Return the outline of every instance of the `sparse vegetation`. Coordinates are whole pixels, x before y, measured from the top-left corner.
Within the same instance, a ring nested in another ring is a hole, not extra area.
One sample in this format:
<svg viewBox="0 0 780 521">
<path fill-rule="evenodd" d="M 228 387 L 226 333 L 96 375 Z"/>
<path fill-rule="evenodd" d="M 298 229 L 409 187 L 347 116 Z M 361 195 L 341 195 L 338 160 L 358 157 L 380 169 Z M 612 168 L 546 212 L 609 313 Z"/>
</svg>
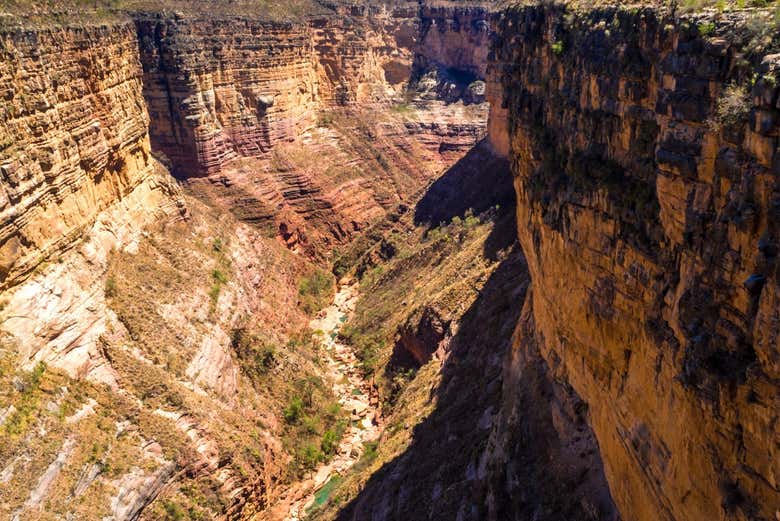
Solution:
<svg viewBox="0 0 780 521">
<path fill-rule="evenodd" d="M 299 422 L 302 416 L 303 412 L 303 402 L 301 398 L 297 396 L 293 396 L 290 401 L 283 411 L 283 415 L 285 420 L 288 424 L 295 424 Z"/>
<path fill-rule="evenodd" d="M 14 412 L 7 418 L 3 427 L 7 436 L 18 436 L 27 431 L 33 418 L 39 407 L 39 402 L 38 391 L 44 374 L 46 370 L 46 365 L 42 362 L 38 362 L 32 371 L 22 376 L 16 383 L 16 387 L 20 395 L 14 402 L 16 403 Z"/>
<path fill-rule="evenodd" d="M 299 284 L 299 300 L 300 306 L 307 314 L 314 314 L 330 303 L 333 293 L 334 284 L 333 278 L 330 274 L 323 270 L 318 269 L 308 276 L 302 279 Z"/>
<path fill-rule="evenodd" d="M 322 381 L 316 378 L 309 378 L 296 381 L 294 386 L 295 390 L 282 412 L 286 425 L 284 439 L 294 456 L 290 469 L 293 476 L 300 476 L 305 472 L 315 468 L 334 454 L 345 431 L 347 423 L 337 402 L 328 402 L 329 398 Z"/>
<path fill-rule="evenodd" d="M 377 334 L 370 334 L 359 328 L 352 325 L 345 325 L 341 330 L 339 334 L 340 339 L 354 348 L 356 356 L 360 362 L 361 369 L 366 376 L 371 375 L 377 370 L 380 356 L 386 345 L 381 336 Z"/>
<path fill-rule="evenodd" d="M 716 111 L 716 119 L 710 122 L 711 126 L 718 127 L 722 126 L 729 127 L 744 123 L 746 120 L 751 108 L 751 102 L 749 89 L 747 85 L 743 85 L 732 83 L 726 87 L 718 101 Z"/>
<path fill-rule="evenodd" d="M 251 380 L 256 383 L 272 369 L 278 364 L 277 355 L 278 351 L 275 345 L 269 340 L 262 338 L 262 336 L 256 333 L 252 333 L 243 328 L 237 328 L 232 331 L 231 336 L 231 344 L 237 356 L 242 369 Z"/>
<path fill-rule="evenodd" d="M 391 109 L 394 113 L 405 115 L 410 115 L 415 113 L 416 109 L 414 105 L 408 102 L 404 102 L 402 103 L 398 103 L 392 106 Z"/>
</svg>

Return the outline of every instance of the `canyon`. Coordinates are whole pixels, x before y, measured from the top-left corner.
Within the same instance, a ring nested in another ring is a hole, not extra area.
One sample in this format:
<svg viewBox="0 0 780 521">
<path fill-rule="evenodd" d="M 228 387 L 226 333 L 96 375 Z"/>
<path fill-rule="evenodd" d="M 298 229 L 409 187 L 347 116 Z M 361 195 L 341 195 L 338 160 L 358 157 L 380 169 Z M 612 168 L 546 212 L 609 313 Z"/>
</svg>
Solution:
<svg viewBox="0 0 780 521">
<path fill-rule="evenodd" d="M 780 520 L 780 365 L 777 251 L 780 161 L 780 8 L 773 2 L 620 5 L 555 2 L 297 0 L 284 5 L 258 0 L 228 2 L 135 0 L 27 3 L 0 1 L 0 428 L 0 517 L 10 519 L 305 519 L 668 520 Z"/>
</svg>

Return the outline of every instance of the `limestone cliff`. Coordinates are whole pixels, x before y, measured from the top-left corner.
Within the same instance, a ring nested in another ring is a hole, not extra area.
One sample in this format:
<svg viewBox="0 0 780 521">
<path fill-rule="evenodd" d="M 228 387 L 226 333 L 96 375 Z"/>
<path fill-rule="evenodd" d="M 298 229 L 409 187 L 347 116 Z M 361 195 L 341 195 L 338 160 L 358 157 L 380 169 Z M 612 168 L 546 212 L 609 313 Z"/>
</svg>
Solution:
<svg viewBox="0 0 780 521">
<path fill-rule="evenodd" d="M 4 288 L 17 281 L 47 259 L 51 260 L 75 242 L 91 227 L 98 213 L 119 201 L 145 183 L 149 185 L 154 167 L 147 130 L 149 121 L 142 94 L 142 71 L 138 57 L 136 33 L 133 24 L 125 22 L 110 25 L 44 30 L 17 29 L 3 32 L 0 50 L 0 89 L 3 93 L 0 108 L 0 169 L 4 189 L 0 206 L 2 225 L 0 232 L 0 276 Z"/>
<path fill-rule="evenodd" d="M 516 185 L 518 233 L 533 282 L 531 305 L 541 354 L 554 379 L 565 382 L 584 400 L 614 499 L 624 520 L 774 519 L 780 512 L 778 436 L 777 256 L 778 144 L 778 76 L 777 33 L 770 14 L 752 11 L 679 17 L 659 9 L 598 8 L 578 10 L 539 5 L 509 9 L 496 22 L 495 60 L 490 73 L 502 95 L 493 119 L 494 140 L 508 145 Z M 521 364 L 509 365 L 509 374 L 522 370 Z"/>
</svg>

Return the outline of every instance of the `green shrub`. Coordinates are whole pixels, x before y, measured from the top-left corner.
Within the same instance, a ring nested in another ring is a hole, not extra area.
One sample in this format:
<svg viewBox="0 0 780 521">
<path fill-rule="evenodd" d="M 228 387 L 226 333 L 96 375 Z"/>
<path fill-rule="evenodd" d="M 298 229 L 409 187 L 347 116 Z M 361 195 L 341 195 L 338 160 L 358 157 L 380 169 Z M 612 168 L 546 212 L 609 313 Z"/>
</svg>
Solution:
<svg viewBox="0 0 780 521">
<path fill-rule="evenodd" d="M 303 400 L 298 396 L 294 396 L 290 401 L 283 411 L 283 415 L 285 420 L 288 424 L 293 424 L 298 423 L 303 413 L 304 406 L 303 405 Z"/>
<path fill-rule="evenodd" d="M 337 449 L 346 429 L 346 423 L 343 421 L 338 421 L 335 426 L 327 430 L 323 435 L 320 445 L 321 451 L 326 455 L 330 456 L 335 454 Z"/>
<path fill-rule="evenodd" d="M 552 51 L 556 56 L 560 56 L 563 52 L 564 50 L 564 46 L 563 42 L 557 40 L 552 42 L 551 47 Z"/>
<path fill-rule="evenodd" d="M 320 426 L 318 418 L 311 416 L 303 416 L 302 423 L 304 430 L 310 434 L 316 434 L 320 431 Z"/>
<path fill-rule="evenodd" d="M 319 448 L 312 444 L 305 444 L 298 454 L 297 460 L 305 470 L 313 470 L 320 462 L 324 460 L 324 457 Z"/>
<path fill-rule="evenodd" d="M 299 284 L 300 307 L 308 314 L 314 314 L 329 304 L 333 293 L 333 279 L 331 275 L 323 270 L 316 270 L 313 274 L 302 279 Z"/>
<path fill-rule="evenodd" d="M 216 284 L 217 283 L 221 284 L 225 284 L 229 281 L 227 277 L 223 272 L 218 269 L 214 269 L 212 272 L 212 277 Z"/>
<path fill-rule="evenodd" d="M 15 403 L 16 410 L 6 421 L 3 427 L 7 435 L 11 436 L 20 435 L 25 432 L 30 425 L 33 417 L 39 408 L 38 392 L 42 378 L 46 370 L 46 365 L 42 362 L 38 362 L 31 372 L 24 376 L 22 380 L 21 391 L 21 396 Z"/>
<path fill-rule="evenodd" d="M 705 37 L 709 36 L 714 33 L 715 29 L 715 24 L 712 22 L 707 22 L 698 25 L 698 31 L 701 37 Z"/>
<path fill-rule="evenodd" d="M 169 521 L 182 521 L 186 519 L 186 515 L 183 509 L 177 504 L 171 501 L 165 500 L 163 502 L 163 507 L 165 511 L 166 518 L 165 519 Z"/>
<path fill-rule="evenodd" d="M 478 225 L 480 222 L 479 218 L 474 215 L 473 209 L 469 208 L 465 213 L 464 217 L 465 217 L 464 223 L 467 228 L 472 228 Z"/>
</svg>

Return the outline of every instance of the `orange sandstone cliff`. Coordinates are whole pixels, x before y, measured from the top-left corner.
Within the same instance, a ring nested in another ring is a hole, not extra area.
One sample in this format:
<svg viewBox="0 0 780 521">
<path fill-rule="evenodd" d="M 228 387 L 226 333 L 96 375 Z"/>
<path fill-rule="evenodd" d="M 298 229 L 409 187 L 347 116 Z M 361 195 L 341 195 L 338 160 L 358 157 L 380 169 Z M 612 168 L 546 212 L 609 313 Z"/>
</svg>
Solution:
<svg viewBox="0 0 780 521">
<path fill-rule="evenodd" d="M 509 10 L 496 19 L 496 40 L 490 74 L 501 96 L 493 100 L 495 141 L 508 143 L 516 189 L 518 234 L 534 287 L 526 305 L 532 310 L 533 326 L 529 331 L 553 379 L 566 383 L 584 402 L 612 496 L 624 520 L 774 519 L 780 514 L 779 415 L 777 323 L 778 154 L 778 75 L 777 34 L 766 13 L 753 12 L 677 17 L 667 11 L 648 8 L 600 8 L 575 12 L 562 7 L 534 6 Z M 508 376 L 515 379 L 524 366 L 517 362 L 507 365 Z M 511 400 L 513 390 L 505 386 L 505 400 Z M 521 338 L 513 349 L 524 350 Z"/>
</svg>

